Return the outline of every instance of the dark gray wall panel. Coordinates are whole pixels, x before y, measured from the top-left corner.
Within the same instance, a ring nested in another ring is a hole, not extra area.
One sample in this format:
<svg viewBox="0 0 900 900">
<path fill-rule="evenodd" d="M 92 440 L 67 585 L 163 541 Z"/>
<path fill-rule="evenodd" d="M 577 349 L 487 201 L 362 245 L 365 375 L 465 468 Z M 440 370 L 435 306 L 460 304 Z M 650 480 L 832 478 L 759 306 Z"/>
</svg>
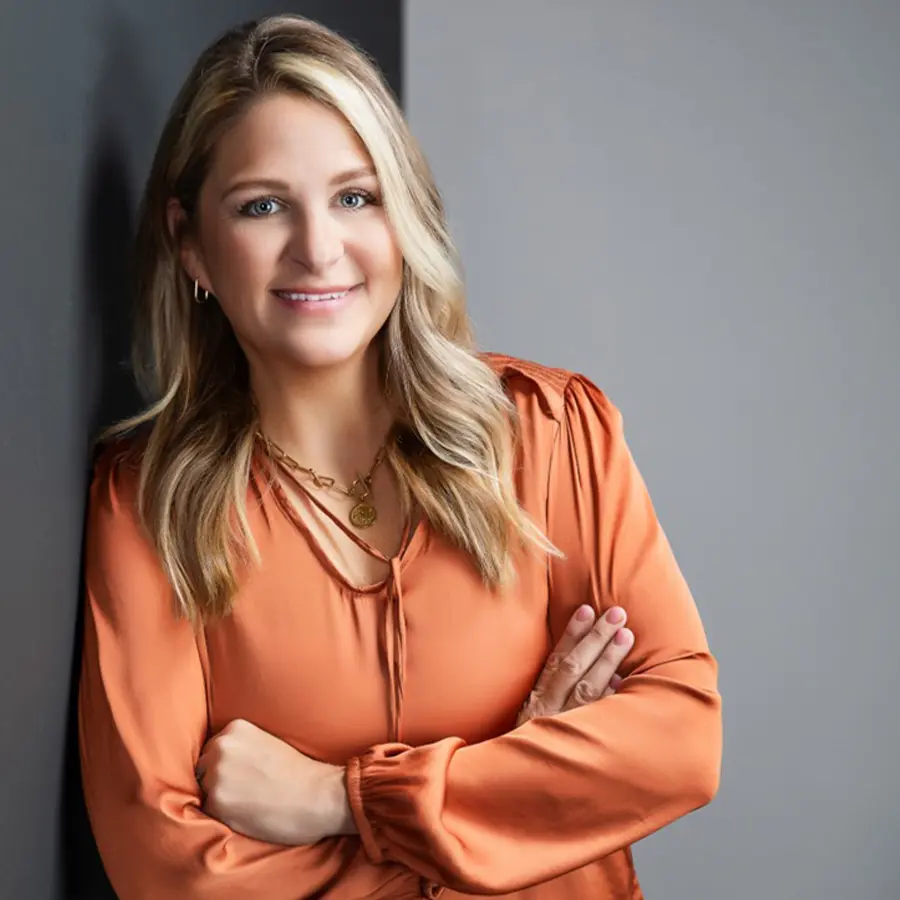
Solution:
<svg viewBox="0 0 900 900">
<path fill-rule="evenodd" d="M 378 60 L 399 92 L 401 2 L 312 2 L 277 5 L 249 0 L 112 0 L 81 0 L 71 3 L 33 0 L 0 5 L 0 169 L 5 213 L 0 217 L 0 507 L 0 568 L 2 572 L 0 654 L 0 900 L 99 900 L 109 896 L 83 812 L 74 739 L 73 675 L 78 663 L 81 539 L 91 436 L 98 425 L 133 410 L 136 402 L 124 364 L 128 350 L 128 262 L 136 204 L 165 112 L 197 52 L 230 24 L 287 8 L 317 18 L 361 42 Z"/>
</svg>

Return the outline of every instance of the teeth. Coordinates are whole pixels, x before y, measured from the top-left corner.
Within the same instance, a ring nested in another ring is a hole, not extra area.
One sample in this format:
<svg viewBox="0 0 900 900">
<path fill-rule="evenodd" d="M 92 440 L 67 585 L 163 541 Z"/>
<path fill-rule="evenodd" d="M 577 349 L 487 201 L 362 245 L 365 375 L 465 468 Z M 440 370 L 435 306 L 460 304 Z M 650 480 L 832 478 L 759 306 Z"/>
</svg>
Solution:
<svg viewBox="0 0 900 900">
<path fill-rule="evenodd" d="M 338 299 L 346 296 L 350 290 L 341 292 L 325 294 L 311 294 L 281 291 L 277 292 L 282 296 L 289 300 L 296 302 L 314 302 Z"/>
</svg>

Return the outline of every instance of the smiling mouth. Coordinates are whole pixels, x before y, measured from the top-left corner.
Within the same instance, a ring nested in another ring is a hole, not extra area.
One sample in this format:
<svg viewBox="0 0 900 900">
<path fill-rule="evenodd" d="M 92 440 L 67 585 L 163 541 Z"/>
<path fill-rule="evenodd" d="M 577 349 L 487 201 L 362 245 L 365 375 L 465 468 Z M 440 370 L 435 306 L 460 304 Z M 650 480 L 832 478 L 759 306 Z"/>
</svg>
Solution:
<svg viewBox="0 0 900 900">
<path fill-rule="evenodd" d="M 291 303 L 318 303 L 341 300 L 359 287 L 359 285 L 355 285 L 351 287 L 328 292 L 309 292 L 285 290 L 274 290 L 273 293 L 280 298 Z"/>
</svg>

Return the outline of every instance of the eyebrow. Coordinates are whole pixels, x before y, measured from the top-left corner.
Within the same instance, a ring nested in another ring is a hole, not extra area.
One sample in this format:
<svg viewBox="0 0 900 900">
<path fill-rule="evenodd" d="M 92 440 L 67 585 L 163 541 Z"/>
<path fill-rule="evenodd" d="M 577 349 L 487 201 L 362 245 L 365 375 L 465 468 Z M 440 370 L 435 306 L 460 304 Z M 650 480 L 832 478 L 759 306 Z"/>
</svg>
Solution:
<svg viewBox="0 0 900 900">
<path fill-rule="evenodd" d="M 290 190 L 288 183 L 277 179 L 256 178 L 242 180 L 231 184 L 223 193 L 221 199 L 225 199 L 232 194 L 240 190 L 251 188 L 261 188 L 285 192 Z M 375 177 L 376 173 L 373 167 L 369 165 L 360 167 L 345 171 L 334 176 L 329 182 L 329 187 L 336 187 L 354 180 L 367 177 Z"/>
</svg>

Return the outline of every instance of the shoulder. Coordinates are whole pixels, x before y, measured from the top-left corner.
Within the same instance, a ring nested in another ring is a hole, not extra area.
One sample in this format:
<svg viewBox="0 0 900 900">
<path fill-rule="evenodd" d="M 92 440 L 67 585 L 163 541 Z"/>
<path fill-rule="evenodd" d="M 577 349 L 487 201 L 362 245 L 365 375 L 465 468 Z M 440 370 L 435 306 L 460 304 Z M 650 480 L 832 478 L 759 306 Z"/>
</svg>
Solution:
<svg viewBox="0 0 900 900">
<path fill-rule="evenodd" d="M 618 425 L 620 414 L 608 397 L 590 378 L 580 373 L 502 354 L 490 352 L 480 354 L 481 359 L 492 368 L 504 384 L 507 394 L 515 405 L 520 416 L 526 415 L 531 418 L 542 416 L 555 425 L 571 425 L 588 415 L 613 428 Z"/>
<path fill-rule="evenodd" d="M 172 591 L 153 541 L 144 525 L 139 502 L 142 457 L 145 443 L 140 437 L 127 437 L 97 446 L 89 498 L 84 541 L 84 573 L 90 601 L 95 609 L 117 626 L 127 623 L 131 626 L 152 629 L 174 621 Z"/>
<path fill-rule="evenodd" d="M 137 522 L 138 497 L 141 474 L 141 463 L 145 438 L 139 435 L 118 438 L 98 443 L 94 452 L 89 503 L 89 516 L 94 524 L 99 519 L 116 519 L 121 526 L 123 518 Z"/>
<path fill-rule="evenodd" d="M 115 633 L 115 640 L 126 643 L 129 653 L 155 652 L 153 648 L 166 647 L 162 652 L 169 653 L 169 639 L 192 641 L 192 629 L 181 614 L 168 576 L 154 542 L 145 525 L 140 506 L 142 463 L 146 442 L 145 436 L 137 435 L 105 442 L 96 446 L 84 538 L 84 575 L 87 603 L 95 620 L 103 620 Z"/>
<path fill-rule="evenodd" d="M 538 403 L 544 414 L 557 422 L 561 420 L 564 414 L 565 392 L 573 374 L 567 370 L 551 367 L 535 362 L 492 352 L 481 354 L 481 359 L 490 366 L 501 380 L 508 396 L 518 406 L 522 400 L 532 399 Z"/>
</svg>

